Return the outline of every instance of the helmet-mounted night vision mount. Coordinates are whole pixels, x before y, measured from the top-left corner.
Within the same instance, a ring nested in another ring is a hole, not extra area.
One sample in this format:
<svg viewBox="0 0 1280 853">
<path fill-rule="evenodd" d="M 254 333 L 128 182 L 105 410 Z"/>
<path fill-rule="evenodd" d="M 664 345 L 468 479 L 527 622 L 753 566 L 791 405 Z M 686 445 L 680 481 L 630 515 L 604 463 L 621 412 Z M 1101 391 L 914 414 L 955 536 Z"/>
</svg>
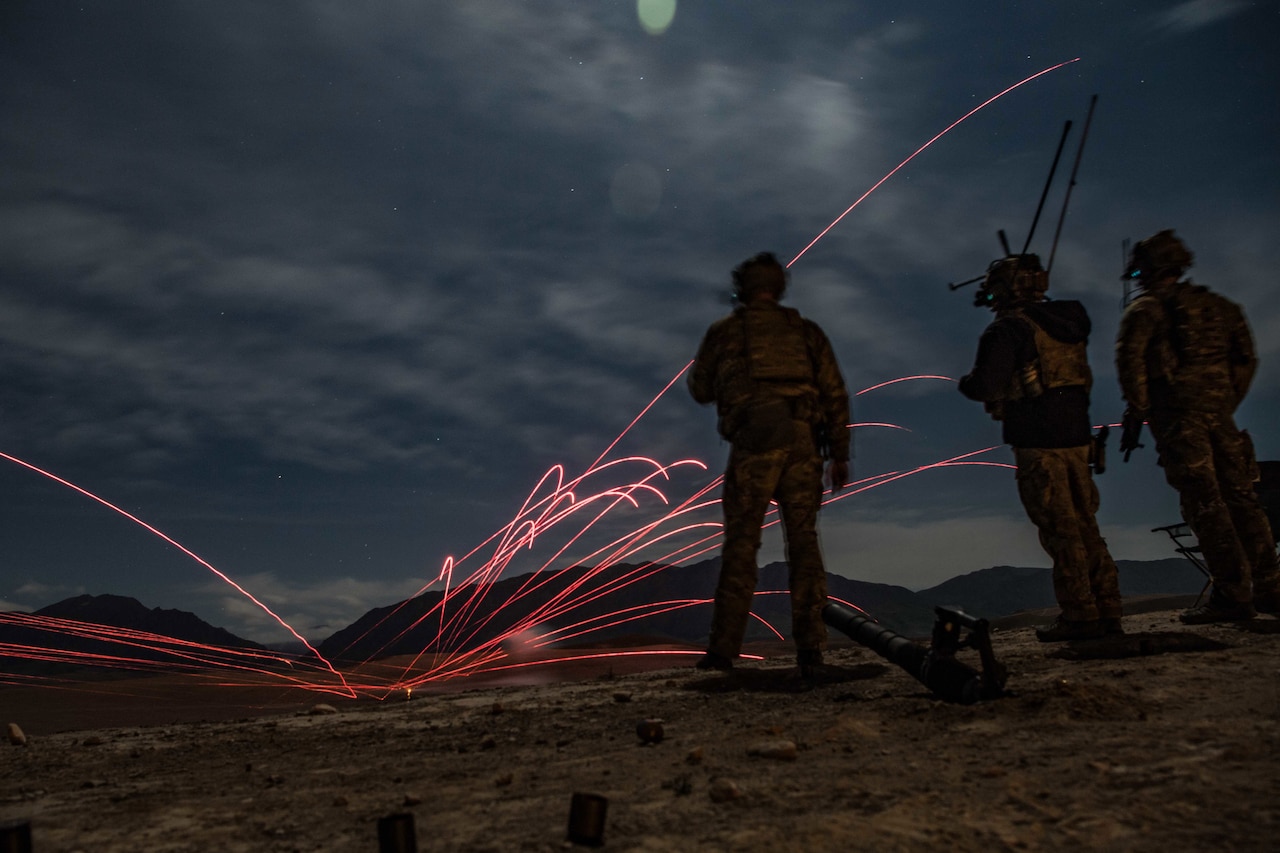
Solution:
<svg viewBox="0 0 1280 853">
<path fill-rule="evenodd" d="M 1070 119 L 1066 122 L 1028 234 L 1020 252 L 1012 253 L 1004 230 L 997 231 L 1005 257 L 992 261 L 986 273 L 961 282 L 947 284 L 951 291 L 982 281 L 973 303 L 977 307 L 1000 308 L 1006 297 L 1013 300 L 1038 299 L 1047 291 L 1048 279 L 1073 189 L 1098 96 L 1094 94 L 1091 99 L 1081 139 L 1064 199 L 1047 266 L 1041 267 L 1038 255 L 1028 253 L 1068 135 L 1072 125 Z"/>
<path fill-rule="evenodd" d="M 1001 309 L 1019 302 L 1041 300 L 1048 287 L 1048 274 L 1041 265 L 1039 257 L 1034 254 L 1010 254 L 991 263 L 974 298 L 975 307 Z"/>
<path fill-rule="evenodd" d="M 1177 277 L 1194 264 L 1194 255 L 1176 235 L 1172 229 L 1165 229 L 1143 240 L 1138 241 L 1127 254 L 1125 269 L 1121 278 L 1125 280 L 1148 280 L 1160 277 L 1170 276 Z"/>
<path fill-rule="evenodd" d="M 1165 229 L 1131 246 L 1127 239 L 1122 242 L 1123 271 L 1120 278 L 1123 283 L 1122 306 L 1126 306 L 1135 298 L 1135 293 L 1163 280 L 1175 280 L 1194 264 L 1194 255 L 1174 233 L 1173 229 Z"/>
</svg>

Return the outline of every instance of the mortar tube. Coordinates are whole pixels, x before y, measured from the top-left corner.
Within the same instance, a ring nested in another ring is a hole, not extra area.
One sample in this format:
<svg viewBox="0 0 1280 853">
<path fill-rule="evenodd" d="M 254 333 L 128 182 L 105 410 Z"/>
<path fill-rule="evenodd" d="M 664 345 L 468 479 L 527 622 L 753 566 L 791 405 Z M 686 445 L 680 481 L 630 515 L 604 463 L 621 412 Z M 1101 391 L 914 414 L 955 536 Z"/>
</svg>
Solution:
<svg viewBox="0 0 1280 853">
<path fill-rule="evenodd" d="M 950 657 L 940 657 L 932 651 L 888 629 L 836 602 L 828 601 L 821 612 L 825 623 L 894 663 L 921 682 L 941 699 L 962 704 L 972 704 L 982 699 L 982 679 L 980 673 Z"/>
</svg>

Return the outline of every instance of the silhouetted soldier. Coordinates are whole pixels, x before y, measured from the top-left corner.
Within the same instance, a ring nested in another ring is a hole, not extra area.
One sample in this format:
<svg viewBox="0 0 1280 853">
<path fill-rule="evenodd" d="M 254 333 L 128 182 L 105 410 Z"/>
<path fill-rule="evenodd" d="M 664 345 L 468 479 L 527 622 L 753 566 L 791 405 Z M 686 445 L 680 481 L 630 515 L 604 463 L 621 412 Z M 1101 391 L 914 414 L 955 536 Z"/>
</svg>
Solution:
<svg viewBox="0 0 1280 853">
<path fill-rule="evenodd" d="M 997 315 L 981 336 L 973 369 L 958 384 L 963 395 L 982 402 L 995 419 L 1001 421 L 1003 440 L 1014 448 L 1018 494 L 1029 517 L 1038 529 L 1040 542 L 1052 560 L 1053 587 L 1061 613 L 1052 625 L 1035 631 L 1041 642 L 1055 642 L 1121 633 L 1122 608 L 1117 569 L 1095 520 L 1100 498 L 1090 468 L 1093 440 L 1088 412 L 1092 379 L 1086 350 L 1091 323 L 1081 302 L 1045 300 L 1049 277 L 1035 254 L 1012 255 L 993 262 L 976 296 L 975 306 L 991 308 Z"/>
<path fill-rule="evenodd" d="M 1116 347 L 1117 371 L 1126 405 L 1121 451 L 1136 449 L 1143 421 L 1149 424 L 1167 480 L 1179 493 L 1183 519 L 1197 536 L 1204 559 L 1213 579 L 1213 592 L 1206 603 L 1180 615 L 1187 624 L 1248 620 L 1258 611 L 1280 613 L 1280 578 L 1272 530 L 1252 486 L 1258 472 L 1249 435 L 1237 428 L 1233 416 L 1251 384 L 1257 365 L 1253 338 L 1241 308 L 1229 300 L 1180 277 L 1193 264 L 1193 255 L 1171 230 L 1164 230 L 1134 245 L 1124 277 L 1136 281 L 1141 291 L 1122 316 Z"/>
<path fill-rule="evenodd" d="M 717 404 L 719 434 L 732 444 L 723 486 L 724 538 L 708 650 L 697 666 L 703 669 L 730 669 L 741 648 L 758 577 L 757 555 L 761 542 L 761 530 L 770 501 L 776 500 L 782 517 L 790 579 L 793 633 L 802 674 L 810 674 L 821 662 L 827 634 L 820 610 L 826 599 L 825 570 L 815 525 L 823 491 L 823 458 L 829 458 L 828 474 L 833 491 L 844 487 L 849 475 L 849 397 L 828 338 L 816 324 L 778 303 L 787 285 L 787 272 L 771 253 L 761 253 L 743 262 L 732 272 L 737 309 L 708 328 L 688 378 L 689 391 L 697 402 Z"/>
</svg>

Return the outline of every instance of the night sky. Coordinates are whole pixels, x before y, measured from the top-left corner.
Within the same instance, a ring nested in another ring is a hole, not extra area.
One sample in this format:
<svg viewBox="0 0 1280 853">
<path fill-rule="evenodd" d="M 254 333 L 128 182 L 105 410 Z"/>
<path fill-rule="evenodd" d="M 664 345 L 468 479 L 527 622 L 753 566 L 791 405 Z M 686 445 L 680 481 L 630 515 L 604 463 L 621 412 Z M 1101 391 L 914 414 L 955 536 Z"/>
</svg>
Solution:
<svg viewBox="0 0 1280 853">
<path fill-rule="evenodd" d="M 117 504 L 217 567 L 314 640 L 417 590 L 513 519 L 553 465 L 581 475 L 690 360 L 707 325 L 728 310 L 729 269 L 761 249 L 788 260 L 903 159 L 974 106 L 1035 72 L 1079 57 L 978 112 L 899 171 L 794 264 L 787 302 L 825 326 L 853 392 L 910 374 L 963 375 L 990 315 L 945 285 L 980 274 L 999 253 L 998 228 L 1022 247 L 1065 121 L 1075 122 L 1031 248 L 1047 259 L 1091 95 L 1099 97 L 1054 263 L 1050 296 L 1083 300 L 1093 317 L 1094 423 L 1122 415 L 1111 352 L 1121 309 L 1121 243 L 1172 226 L 1197 255 L 1190 275 L 1245 306 L 1263 364 L 1238 420 L 1254 434 L 1261 459 L 1279 457 L 1280 293 L 1276 286 L 1280 5 L 1242 0 L 999 3 L 592 0 L 97 2 L 9 0 L 0 6 L 0 450 Z M 35 609 L 77 593 L 115 593 L 190 611 L 253 640 L 283 639 L 272 620 L 189 556 L 90 498 L 0 458 L 0 609 Z M 830 570 L 854 578 L 920 588 L 991 565 L 1047 565 L 1005 467 L 932 469 L 828 506 L 820 522 Z M 998 444 L 1000 428 L 945 380 L 902 382 L 856 398 L 854 421 L 897 424 L 856 430 L 856 477 L 909 469 Z M 720 473 L 726 456 L 710 411 L 693 404 L 680 380 L 608 454 L 707 464 L 681 467 L 662 490 L 676 504 Z M 1174 556 L 1152 528 L 1179 518 L 1149 445 L 1122 465 L 1113 436 L 1100 520 L 1117 559 Z M 539 538 L 510 568 L 558 567 L 650 516 L 659 501 L 613 515 L 554 561 L 570 531 Z M 761 561 L 779 558 L 777 529 L 770 531 Z M 1011 462 L 1005 447 L 976 458 Z"/>
</svg>

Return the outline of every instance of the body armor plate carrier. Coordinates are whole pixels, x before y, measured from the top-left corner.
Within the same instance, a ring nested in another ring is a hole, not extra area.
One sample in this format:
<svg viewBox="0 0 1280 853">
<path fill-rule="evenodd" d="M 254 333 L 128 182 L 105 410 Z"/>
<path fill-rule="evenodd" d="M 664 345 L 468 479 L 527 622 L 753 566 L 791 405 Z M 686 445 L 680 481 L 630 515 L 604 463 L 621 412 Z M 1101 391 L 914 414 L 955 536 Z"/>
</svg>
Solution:
<svg viewBox="0 0 1280 853">
<path fill-rule="evenodd" d="M 1016 315 L 1032 331 L 1035 352 L 1031 361 L 1021 366 L 1011 379 L 1002 400 L 1011 401 L 1035 398 L 1047 390 L 1068 387 L 1082 387 L 1089 391 L 1092 385 L 1092 375 L 1087 356 L 1087 347 L 1085 343 L 1065 343 L 1054 338 L 1023 313 L 1017 311 Z"/>
</svg>

